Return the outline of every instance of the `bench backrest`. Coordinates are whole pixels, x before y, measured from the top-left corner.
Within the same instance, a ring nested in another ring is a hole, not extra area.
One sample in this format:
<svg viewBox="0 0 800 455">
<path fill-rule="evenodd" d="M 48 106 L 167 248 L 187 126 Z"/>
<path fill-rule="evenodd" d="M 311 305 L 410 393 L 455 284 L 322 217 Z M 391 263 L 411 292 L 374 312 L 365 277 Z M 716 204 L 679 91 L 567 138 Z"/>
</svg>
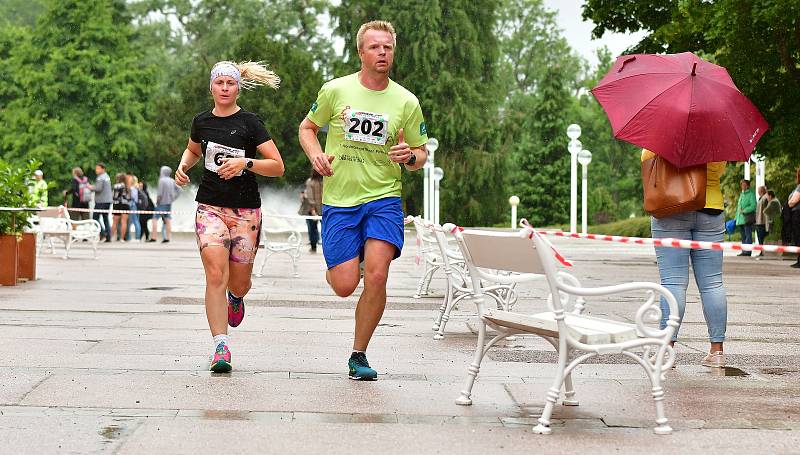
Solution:
<svg viewBox="0 0 800 455">
<path fill-rule="evenodd" d="M 470 262 L 476 267 L 521 273 L 546 274 L 535 245 L 530 239 L 522 236 L 516 232 L 506 232 L 471 230 L 464 230 L 460 235 L 467 250 L 463 253 L 469 256 Z"/>
</svg>

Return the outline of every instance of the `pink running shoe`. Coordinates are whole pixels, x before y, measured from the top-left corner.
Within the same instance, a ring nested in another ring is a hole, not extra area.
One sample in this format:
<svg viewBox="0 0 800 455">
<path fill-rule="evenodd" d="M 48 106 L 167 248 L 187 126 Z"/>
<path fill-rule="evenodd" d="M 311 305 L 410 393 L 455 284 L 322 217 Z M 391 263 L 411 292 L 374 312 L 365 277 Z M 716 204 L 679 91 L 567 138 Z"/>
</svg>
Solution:
<svg viewBox="0 0 800 455">
<path fill-rule="evenodd" d="M 230 291 L 226 291 L 228 303 L 228 324 L 232 327 L 237 327 L 243 321 L 245 314 L 245 307 L 243 297 L 235 297 Z"/>
<path fill-rule="evenodd" d="M 220 343 L 216 348 L 210 367 L 210 371 L 217 373 L 226 373 L 232 371 L 231 358 L 231 354 L 226 344 Z"/>
</svg>

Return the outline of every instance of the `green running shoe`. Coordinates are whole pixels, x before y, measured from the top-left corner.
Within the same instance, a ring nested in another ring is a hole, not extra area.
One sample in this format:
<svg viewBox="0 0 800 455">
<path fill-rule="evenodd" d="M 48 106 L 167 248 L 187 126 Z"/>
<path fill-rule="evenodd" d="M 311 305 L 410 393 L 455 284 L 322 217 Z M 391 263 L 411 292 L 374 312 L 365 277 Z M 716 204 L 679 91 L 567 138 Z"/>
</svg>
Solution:
<svg viewBox="0 0 800 455">
<path fill-rule="evenodd" d="M 210 367 L 210 371 L 217 373 L 226 373 L 232 371 L 231 358 L 231 354 L 226 344 L 221 343 L 216 347 Z"/>
<path fill-rule="evenodd" d="M 349 378 L 353 380 L 362 380 L 371 381 L 377 379 L 377 372 L 371 368 L 364 352 L 353 352 L 348 362 L 349 372 Z"/>
</svg>

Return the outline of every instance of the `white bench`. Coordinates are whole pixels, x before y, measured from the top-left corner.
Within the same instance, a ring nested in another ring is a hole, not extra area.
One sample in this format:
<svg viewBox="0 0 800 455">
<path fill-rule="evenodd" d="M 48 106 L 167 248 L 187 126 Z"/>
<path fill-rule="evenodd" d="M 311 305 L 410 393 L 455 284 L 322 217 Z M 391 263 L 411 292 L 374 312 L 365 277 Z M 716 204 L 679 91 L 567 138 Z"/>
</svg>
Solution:
<svg viewBox="0 0 800 455">
<path fill-rule="evenodd" d="M 433 329 L 437 332 L 434 336 L 434 340 L 440 340 L 444 338 L 444 332 L 452 311 L 460 301 L 468 299 L 474 296 L 473 289 L 470 283 L 471 279 L 463 255 L 457 245 L 450 245 L 447 233 L 453 233 L 461 229 L 450 223 L 441 226 L 434 223 L 424 222 L 425 226 L 429 229 L 436 240 L 441 260 L 441 267 L 445 275 L 447 286 L 445 296 L 434 323 Z M 487 282 L 483 284 L 483 292 L 495 301 L 497 308 L 510 311 L 518 299 L 516 288 L 517 283 L 543 279 L 543 275 L 506 273 L 500 272 L 495 275 L 499 281 Z"/>
<path fill-rule="evenodd" d="M 293 270 L 293 277 L 299 277 L 297 260 L 300 258 L 300 251 L 302 236 L 298 230 L 289 228 L 280 229 L 274 228 L 269 228 L 262 224 L 261 237 L 265 251 L 262 257 L 260 265 L 256 277 L 263 277 L 263 270 L 270 256 L 278 253 L 285 254 L 291 258 Z"/>
<path fill-rule="evenodd" d="M 97 246 L 100 239 L 101 226 L 97 220 L 74 220 L 70 219 L 68 210 L 63 206 L 38 212 L 38 224 L 35 228 L 37 235 L 37 257 L 40 253 L 42 247 L 46 241 L 52 254 L 56 253 L 53 240 L 59 240 L 65 248 L 64 259 L 69 258 L 72 243 L 84 240 L 90 242 L 93 248 L 93 257 L 97 259 Z"/>
<path fill-rule="evenodd" d="M 479 335 L 473 362 L 469 365 L 466 384 L 455 403 L 462 405 L 472 405 L 472 389 L 484 356 L 495 343 L 514 334 L 535 334 L 548 341 L 558 352 L 558 363 L 556 375 L 546 395 L 546 405 L 534 433 L 551 434 L 550 419 L 555 403 L 560 397 L 562 385 L 565 389 L 564 406 L 578 406 L 570 374 L 572 370 L 585 360 L 598 355 L 623 354 L 643 367 L 652 385 L 651 393 L 655 404 L 657 434 L 669 434 L 672 430 L 665 415 L 663 402 L 664 392 L 661 383 L 665 378 L 663 373 L 674 363 L 674 352 L 669 342 L 678 325 L 677 306 L 674 296 L 664 287 L 656 283 L 638 282 L 594 288 L 582 287 L 576 277 L 557 269 L 554 246 L 530 228 L 518 233 L 505 233 L 469 230 L 455 233 L 470 273 L 474 296 L 480 314 Z M 546 311 L 533 314 L 521 314 L 489 308 L 484 302 L 486 291 L 481 280 L 496 280 L 498 276 L 486 271 L 490 269 L 545 274 L 550 292 Z M 613 295 L 632 291 L 645 291 L 644 301 L 635 313 L 633 324 L 584 315 L 585 297 Z M 664 330 L 652 326 L 662 316 L 658 296 L 663 296 L 670 308 L 670 317 Z M 498 334 L 485 345 L 487 325 L 497 330 Z"/>
</svg>

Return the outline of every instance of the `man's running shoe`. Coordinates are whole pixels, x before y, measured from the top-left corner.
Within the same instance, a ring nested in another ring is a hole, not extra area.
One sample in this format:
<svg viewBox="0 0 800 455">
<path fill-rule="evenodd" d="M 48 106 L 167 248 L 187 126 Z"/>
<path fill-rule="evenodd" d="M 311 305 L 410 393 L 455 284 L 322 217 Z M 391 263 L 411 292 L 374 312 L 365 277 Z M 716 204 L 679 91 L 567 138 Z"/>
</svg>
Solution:
<svg viewBox="0 0 800 455">
<path fill-rule="evenodd" d="M 210 371 L 217 373 L 224 373 L 232 371 L 231 358 L 231 354 L 228 347 L 225 343 L 220 343 L 216 348 L 210 367 Z"/>
<path fill-rule="evenodd" d="M 232 327 L 237 327 L 243 320 L 245 313 L 245 307 L 243 297 L 235 297 L 228 289 L 227 293 L 228 307 L 228 324 Z"/>
<path fill-rule="evenodd" d="M 371 368 L 367 360 L 365 353 L 361 352 L 353 352 L 348 362 L 349 370 L 349 378 L 355 380 L 364 380 L 371 381 L 377 379 L 377 372 Z"/>
</svg>

